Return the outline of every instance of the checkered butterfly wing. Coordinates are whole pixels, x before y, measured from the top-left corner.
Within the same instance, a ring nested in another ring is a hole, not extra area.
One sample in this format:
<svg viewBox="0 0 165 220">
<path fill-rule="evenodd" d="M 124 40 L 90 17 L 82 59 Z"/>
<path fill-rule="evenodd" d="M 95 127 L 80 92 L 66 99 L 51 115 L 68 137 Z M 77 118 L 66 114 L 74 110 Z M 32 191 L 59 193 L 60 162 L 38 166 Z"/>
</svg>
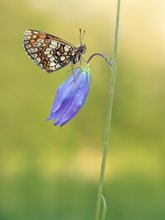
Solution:
<svg viewBox="0 0 165 220">
<path fill-rule="evenodd" d="M 76 53 L 76 47 L 75 47 L 71 44 L 59 38 L 49 34 L 42 32 L 34 30 L 26 30 L 24 34 L 24 46 L 25 50 L 30 58 L 43 70 L 49 73 L 53 72 L 62 68 L 71 62 L 73 57 Z"/>
</svg>

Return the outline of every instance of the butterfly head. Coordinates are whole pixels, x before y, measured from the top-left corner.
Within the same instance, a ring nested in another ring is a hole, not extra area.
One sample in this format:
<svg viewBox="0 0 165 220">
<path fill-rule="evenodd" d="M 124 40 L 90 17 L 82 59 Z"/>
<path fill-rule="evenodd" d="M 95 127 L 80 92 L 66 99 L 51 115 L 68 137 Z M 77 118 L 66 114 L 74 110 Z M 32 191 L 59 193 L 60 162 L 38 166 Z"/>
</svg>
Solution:
<svg viewBox="0 0 165 220">
<path fill-rule="evenodd" d="M 83 54 L 86 52 L 86 48 L 85 44 L 81 43 L 83 42 L 83 40 L 85 33 L 85 29 L 82 33 L 81 27 L 79 30 L 80 34 L 79 36 L 80 44 L 79 51 L 82 55 Z"/>
<path fill-rule="evenodd" d="M 81 44 L 79 48 L 80 53 L 83 54 L 86 52 L 86 45 L 84 44 L 85 45 Z"/>
<path fill-rule="evenodd" d="M 72 58 L 72 63 L 75 64 L 79 61 L 81 61 L 81 55 L 85 53 L 86 51 L 86 45 L 82 43 L 85 32 L 84 30 L 83 33 L 81 29 L 79 29 L 80 33 L 80 46 L 76 48 L 77 47 L 74 48 L 76 52 L 75 53 L 73 57 Z"/>
</svg>

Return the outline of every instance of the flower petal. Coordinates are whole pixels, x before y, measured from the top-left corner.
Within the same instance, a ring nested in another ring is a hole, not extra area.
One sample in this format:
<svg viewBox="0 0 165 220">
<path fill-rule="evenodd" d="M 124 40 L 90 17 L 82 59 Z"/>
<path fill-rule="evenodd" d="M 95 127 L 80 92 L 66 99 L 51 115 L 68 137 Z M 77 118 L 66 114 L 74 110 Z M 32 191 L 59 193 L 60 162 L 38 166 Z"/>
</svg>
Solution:
<svg viewBox="0 0 165 220">
<path fill-rule="evenodd" d="M 81 108 L 85 102 L 89 91 L 91 80 L 90 72 L 83 69 L 77 68 L 74 72 L 74 74 L 69 77 L 58 89 L 56 95 L 50 114 L 47 120 L 55 119 L 54 120 L 54 125 L 56 125 L 60 124 L 61 126 L 65 124 L 74 117 Z"/>
<path fill-rule="evenodd" d="M 73 74 L 60 86 L 59 87 L 57 91 L 56 95 L 52 108 L 53 112 L 57 111 L 61 106 L 64 99 L 67 98 L 65 99 L 69 98 L 68 95 L 71 96 L 72 94 L 71 95 L 70 90 L 72 89 L 71 85 L 72 87 L 72 83 L 73 83 L 75 79 L 73 78 L 76 77 L 80 70 L 80 68 L 79 68 L 74 72 L 74 76 Z M 74 92 L 73 90 L 72 93 Z"/>
<path fill-rule="evenodd" d="M 74 117 L 81 108 L 85 102 L 89 91 L 89 86 L 86 86 L 86 75 L 85 77 L 79 86 L 77 92 L 73 98 L 70 103 L 67 103 L 67 108 L 65 108 L 66 111 L 61 115 L 60 120 L 57 120 L 58 116 L 56 119 L 55 117 L 55 125 L 59 124 L 63 125 L 67 123 L 68 121 Z"/>
</svg>

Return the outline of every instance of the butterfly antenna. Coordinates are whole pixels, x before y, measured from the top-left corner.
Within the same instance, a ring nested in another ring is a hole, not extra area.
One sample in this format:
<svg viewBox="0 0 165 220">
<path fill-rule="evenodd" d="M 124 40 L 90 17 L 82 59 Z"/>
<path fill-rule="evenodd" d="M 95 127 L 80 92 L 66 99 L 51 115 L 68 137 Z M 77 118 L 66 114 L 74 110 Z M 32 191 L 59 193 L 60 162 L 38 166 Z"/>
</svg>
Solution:
<svg viewBox="0 0 165 220">
<path fill-rule="evenodd" d="M 81 41 L 82 44 L 84 38 L 85 32 L 85 30 L 83 30 Z"/>
<path fill-rule="evenodd" d="M 82 31 L 80 27 L 79 29 L 79 33 L 80 31 L 79 37 L 80 45 L 82 45 L 82 37 L 81 39 Z"/>
<path fill-rule="evenodd" d="M 85 30 L 83 30 L 83 33 L 81 28 L 79 28 L 80 35 L 79 36 L 80 44 L 81 46 L 84 38 L 85 32 Z"/>
</svg>

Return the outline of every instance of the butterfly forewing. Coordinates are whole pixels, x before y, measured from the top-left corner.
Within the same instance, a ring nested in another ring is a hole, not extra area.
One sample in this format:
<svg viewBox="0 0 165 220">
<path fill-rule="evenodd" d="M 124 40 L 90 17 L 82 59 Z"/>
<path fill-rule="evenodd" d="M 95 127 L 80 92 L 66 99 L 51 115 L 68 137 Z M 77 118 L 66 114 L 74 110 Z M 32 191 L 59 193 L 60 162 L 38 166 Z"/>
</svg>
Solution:
<svg viewBox="0 0 165 220">
<path fill-rule="evenodd" d="M 40 68 L 49 73 L 56 71 L 70 63 L 76 52 L 75 47 L 71 44 L 59 38 L 49 34 L 42 32 L 34 30 L 26 30 L 24 34 L 24 47 L 28 55 Z"/>
</svg>

